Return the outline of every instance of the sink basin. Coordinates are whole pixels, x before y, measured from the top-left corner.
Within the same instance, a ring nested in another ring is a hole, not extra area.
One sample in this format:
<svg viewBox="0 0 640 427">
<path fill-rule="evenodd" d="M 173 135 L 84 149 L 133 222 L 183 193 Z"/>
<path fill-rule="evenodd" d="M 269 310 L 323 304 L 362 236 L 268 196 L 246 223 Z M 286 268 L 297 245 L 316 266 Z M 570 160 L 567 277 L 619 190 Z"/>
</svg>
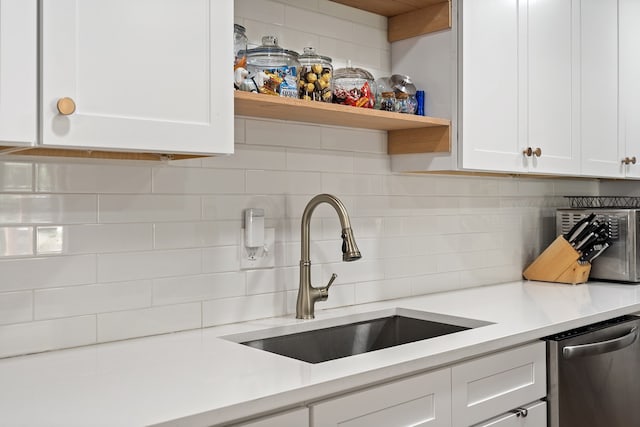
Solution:
<svg viewBox="0 0 640 427">
<path fill-rule="evenodd" d="M 351 321 L 342 319 L 345 323 L 296 332 L 287 329 L 271 331 L 268 336 L 250 339 L 242 335 L 227 338 L 247 346 L 314 364 L 418 341 L 463 331 L 489 323 L 466 319 L 454 318 L 449 320 L 459 320 L 452 323 L 428 318 L 425 313 L 408 310 L 397 309 L 389 313 L 375 313 L 364 320 L 357 317 Z"/>
</svg>

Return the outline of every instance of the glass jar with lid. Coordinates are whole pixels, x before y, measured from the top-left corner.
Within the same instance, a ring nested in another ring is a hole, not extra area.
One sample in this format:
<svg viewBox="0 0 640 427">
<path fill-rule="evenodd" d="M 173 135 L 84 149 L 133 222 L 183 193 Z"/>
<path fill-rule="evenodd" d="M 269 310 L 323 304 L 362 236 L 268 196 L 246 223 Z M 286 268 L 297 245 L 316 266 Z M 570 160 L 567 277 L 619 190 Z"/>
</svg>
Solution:
<svg viewBox="0 0 640 427">
<path fill-rule="evenodd" d="M 336 69 L 334 72 L 333 87 L 333 102 L 338 104 L 354 106 L 364 108 L 373 108 L 375 103 L 374 78 L 368 71 L 361 68 L 352 68 L 350 65 L 345 68 Z"/>
<path fill-rule="evenodd" d="M 299 94 L 300 99 L 328 102 L 332 102 L 332 82 L 333 70 L 331 58 L 317 54 L 314 48 L 310 47 L 305 47 L 302 55 L 299 56 L 300 67 Z"/>
<path fill-rule="evenodd" d="M 248 40 L 245 27 L 234 23 L 234 52 L 235 56 L 234 65 L 234 69 L 239 67 L 246 68 L 246 55 Z M 238 55 L 242 51 L 242 56 Z"/>
<path fill-rule="evenodd" d="M 298 98 L 298 70 L 300 66 L 298 59 L 299 56 L 297 52 L 279 47 L 276 36 L 262 36 L 262 45 L 253 49 L 246 50 L 248 79 L 253 85 L 252 90 L 265 94 L 286 97 Z M 242 50 L 239 54 L 243 54 Z"/>
<path fill-rule="evenodd" d="M 381 97 L 380 105 L 379 109 L 385 111 L 396 112 L 396 104 L 395 93 L 392 91 L 386 91 L 381 93 Z"/>
</svg>

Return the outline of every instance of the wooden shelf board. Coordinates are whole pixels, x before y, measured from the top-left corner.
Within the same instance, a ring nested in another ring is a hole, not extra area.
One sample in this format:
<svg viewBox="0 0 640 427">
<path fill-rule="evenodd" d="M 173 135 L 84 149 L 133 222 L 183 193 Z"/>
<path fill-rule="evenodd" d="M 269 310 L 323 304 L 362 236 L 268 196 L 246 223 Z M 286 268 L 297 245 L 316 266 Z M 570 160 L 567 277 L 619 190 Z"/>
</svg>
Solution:
<svg viewBox="0 0 640 427">
<path fill-rule="evenodd" d="M 434 127 L 449 127 L 451 121 L 444 119 L 396 113 L 341 105 L 272 96 L 248 92 L 235 91 L 235 115 L 255 117 L 328 125 L 391 131 L 395 130 L 416 129 Z"/>
<path fill-rule="evenodd" d="M 443 2 L 443 0 L 331 0 L 333 2 L 349 6 L 387 17 L 390 17 L 422 9 L 435 4 Z"/>
<path fill-rule="evenodd" d="M 388 17 L 388 41 L 393 42 L 451 28 L 451 0 L 331 0 L 331 1 Z"/>
</svg>

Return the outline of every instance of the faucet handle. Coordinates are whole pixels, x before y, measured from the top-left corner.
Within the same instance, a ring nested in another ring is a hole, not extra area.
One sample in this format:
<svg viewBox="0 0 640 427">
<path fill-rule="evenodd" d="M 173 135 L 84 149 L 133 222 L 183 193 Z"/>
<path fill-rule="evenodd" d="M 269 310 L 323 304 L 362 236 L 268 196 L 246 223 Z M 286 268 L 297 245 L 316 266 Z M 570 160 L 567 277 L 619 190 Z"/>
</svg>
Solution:
<svg viewBox="0 0 640 427">
<path fill-rule="evenodd" d="M 337 277 L 337 274 L 333 273 L 326 287 L 324 288 L 328 291 L 330 287 L 333 283 Z"/>
<path fill-rule="evenodd" d="M 337 274 L 333 273 L 328 283 L 325 287 L 317 288 L 316 288 L 319 295 L 319 300 L 323 301 L 327 299 L 328 297 L 329 289 L 337 277 Z"/>
</svg>

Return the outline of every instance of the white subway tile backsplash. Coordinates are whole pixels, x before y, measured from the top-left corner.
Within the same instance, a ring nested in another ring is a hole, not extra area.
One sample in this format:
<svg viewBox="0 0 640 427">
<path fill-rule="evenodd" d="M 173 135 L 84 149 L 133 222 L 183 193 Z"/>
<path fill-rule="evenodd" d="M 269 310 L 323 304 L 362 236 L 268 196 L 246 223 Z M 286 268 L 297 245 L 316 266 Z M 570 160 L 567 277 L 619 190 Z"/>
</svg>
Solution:
<svg viewBox="0 0 640 427">
<path fill-rule="evenodd" d="M 13 324 L 0 327 L 0 357 L 18 355 L 91 344 L 96 343 L 96 316 L 88 316 L 74 317 L 52 320 Z"/>
<path fill-rule="evenodd" d="M 321 126 L 290 123 L 279 121 L 272 121 L 252 119 L 246 119 L 246 140 L 247 144 L 256 145 L 261 145 L 319 149 L 321 146 Z M 287 131 L 283 133 L 283 126 L 286 126 Z"/>
<path fill-rule="evenodd" d="M 55 318 L 133 309 L 151 306 L 151 281 L 136 281 L 134 282 L 126 282 L 57 288 L 38 290 L 34 291 L 35 320 Z"/>
<path fill-rule="evenodd" d="M 167 221 L 190 221 L 199 220 L 201 216 L 201 201 L 198 196 L 184 195 L 99 195 L 99 201 L 98 218 L 101 223 L 121 223 Z"/>
<path fill-rule="evenodd" d="M 224 170 L 197 168 L 158 167 L 153 169 L 153 193 L 178 194 L 240 194 L 244 193 L 245 187 L 245 178 L 244 171 L 236 170 Z"/>
<path fill-rule="evenodd" d="M 329 150 L 339 150 L 351 152 L 378 154 L 386 158 L 387 148 L 387 133 L 383 131 L 352 129 L 339 127 L 322 127 L 321 132 L 322 148 Z"/>
<path fill-rule="evenodd" d="M 130 193 L 137 194 L 151 192 L 151 173 L 149 167 L 139 166 L 129 166 L 90 164 L 65 164 L 41 163 L 36 166 L 36 191 L 50 193 Z"/>
<path fill-rule="evenodd" d="M 210 246 L 233 245 L 238 243 L 242 225 L 242 221 L 205 221 L 201 222 L 158 223 L 153 226 L 154 240 L 154 249 L 160 249 L 193 248 Z"/>
<path fill-rule="evenodd" d="M 461 283 L 460 272 L 448 272 L 444 273 L 440 273 L 416 276 L 411 278 L 412 288 L 412 295 L 420 295 L 439 292 L 449 291 L 457 289 L 461 287 Z M 471 274 L 475 274 L 476 270 L 474 270 Z"/>
<path fill-rule="evenodd" d="M 202 161 L 204 167 L 215 168 L 253 169 L 260 170 L 282 170 L 286 169 L 286 152 L 284 147 L 269 147 L 252 145 L 243 147 L 236 146 L 234 154 L 230 156 L 223 156 L 204 158 Z"/>
<path fill-rule="evenodd" d="M 232 272 L 230 273 L 223 273 L 155 279 L 153 281 L 153 305 L 161 305 L 176 304 L 188 302 L 208 300 L 241 296 L 245 294 L 245 274 L 240 272 Z"/>
<path fill-rule="evenodd" d="M 97 282 L 114 282 L 196 274 L 201 271 L 201 252 L 197 249 L 185 249 L 183 250 L 166 250 L 101 254 L 97 255 Z"/>
<path fill-rule="evenodd" d="M 96 279 L 96 261 L 94 255 L 77 255 L 73 256 L 64 256 L 32 258 L 0 260 L 0 292 L 58 287 L 59 286 L 70 286 L 94 283 Z"/>
<path fill-rule="evenodd" d="M 202 273 L 223 272 L 237 271 L 240 265 L 239 260 L 240 252 L 238 246 L 225 246 L 202 249 Z"/>
<path fill-rule="evenodd" d="M 0 161 L 0 191 L 5 192 L 25 192 L 32 191 L 33 187 L 33 165 L 30 163 L 12 162 Z"/>
<path fill-rule="evenodd" d="M 387 26 L 387 18 L 377 14 L 363 11 L 363 10 L 347 6 L 328 0 L 318 0 L 317 5 L 318 11 L 333 16 L 341 17 L 340 18 L 383 30 L 386 32 Z M 280 0 L 289 3 L 296 3 L 300 0 Z"/>
<path fill-rule="evenodd" d="M 84 225 L 46 226 L 37 226 L 36 233 L 38 254 L 76 254 L 99 253 L 144 250 L 152 250 L 153 242 L 152 226 L 148 224 L 88 224 Z"/>
<path fill-rule="evenodd" d="M 143 309 L 100 314 L 97 315 L 97 342 L 105 342 L 143 336 L 198 328 L 202 326 L 201 303 L 189 303 L 155 307 Z"/>
<path fill-rule="evenodd" d="M 317 172 L 288 172 L 276 171 L 254 170 L 249 170 L 246 172 L 247 178 L 247 193 L 258 194 L 282 194 L 283 190 L 287 194 L 297 194 L 318 193 L 322 192 L 322 175 Z"/>
<path fill-rule="evenodd" d="M 207 220 L 235 220 L 242 219 L 243 210 L 249 208 L 261 208 L 265 210 L 265 218 L 281 218 L 285 217 L 287 207 L 285 203 L 286 198 L 282 195 L 246 195 L 242 196 L 228 195 L 221 195 L 219 196 L 210 196 L 202 197 L 202 219 Z"/>
<path fill-rule="evenodd" d="M 30 255 L 34 255 L 33 240 L 33 227 L 0 227 L 0 257 L 6 257 Z"/>
<path fill-rule="evenodd" d="M 382 186 L 383 181 L 381 175 L 356 175 L 340 173 L 322 173 L 322 192 L 352 195 L 358 195 L 377 194 Z"/>
<path fill-rule="evenodd" d="M 285 9 L 285 20 L 284 25 L 288 28 L 315 34 L 327 34 L 329 29 L 332 37 L 343 40 L 352 40 L 353 36 L 353 23 L 328 15 L 320 14 L 310 11 L 288 6 Z"/>
<path fill-rule="evenodd" d="M 287 169 L 291 170 L 325 172 L 353 172 L 353 154 L 336 151 L 323 151 L 319 152 L 291 149 L 287 151 Z"/>
<path fill-rule="evenodd" d="M 22 292 L 6 292 L 0 293 L 0 325 L 6 324 L 26 322 L 31 321 L 33 316 L 33 293 L 30 291 L 26 291 Z"/>
<path fill-rule="evenodd" d="M 96 223 L 97 196 L 93 195 L 24 195 L 0 194 L 0 223 L 11 224 L 40 223 L 64 223 L 68 224 L 77 223 Z"/>
<path fill-rule="evenodd" d="M 377 301 L 386 300 L 411 296 L 412 290 L 412 278 L 404 278 L 402 279 L 395 279 L 376 281 L 372 282 L 360 283 L 355 287 L 355 303 L 359 304 Z"/>
<path fill-rule="evenodd" d="M 246 275 L 247 295 L 280 292 L 287 290 L 286 284 L 282 277 L 282 271 L 274 269 L 257 269 L 247 271 Z"/>
<path fill-rule="evenodd" d="M 241 16 L 246 19 L 253 19 L 258 21 L 265 22 L 282 26 L 284 25 L 285 7 L 284 5 L 274 1 L 264 0 L 257 4 L 256 0 L 234 0 L 234 14 L 237 16 Z"/>
<path fill-rule="evenodd" d="M 203 323 L 204 327 L 270 317 L 279 316 L 285 314 L 285 294 L 282 292 L 271 293 L 232 298 L 228 298 L 206 301 L 202 303 Z"/>
</svg>

